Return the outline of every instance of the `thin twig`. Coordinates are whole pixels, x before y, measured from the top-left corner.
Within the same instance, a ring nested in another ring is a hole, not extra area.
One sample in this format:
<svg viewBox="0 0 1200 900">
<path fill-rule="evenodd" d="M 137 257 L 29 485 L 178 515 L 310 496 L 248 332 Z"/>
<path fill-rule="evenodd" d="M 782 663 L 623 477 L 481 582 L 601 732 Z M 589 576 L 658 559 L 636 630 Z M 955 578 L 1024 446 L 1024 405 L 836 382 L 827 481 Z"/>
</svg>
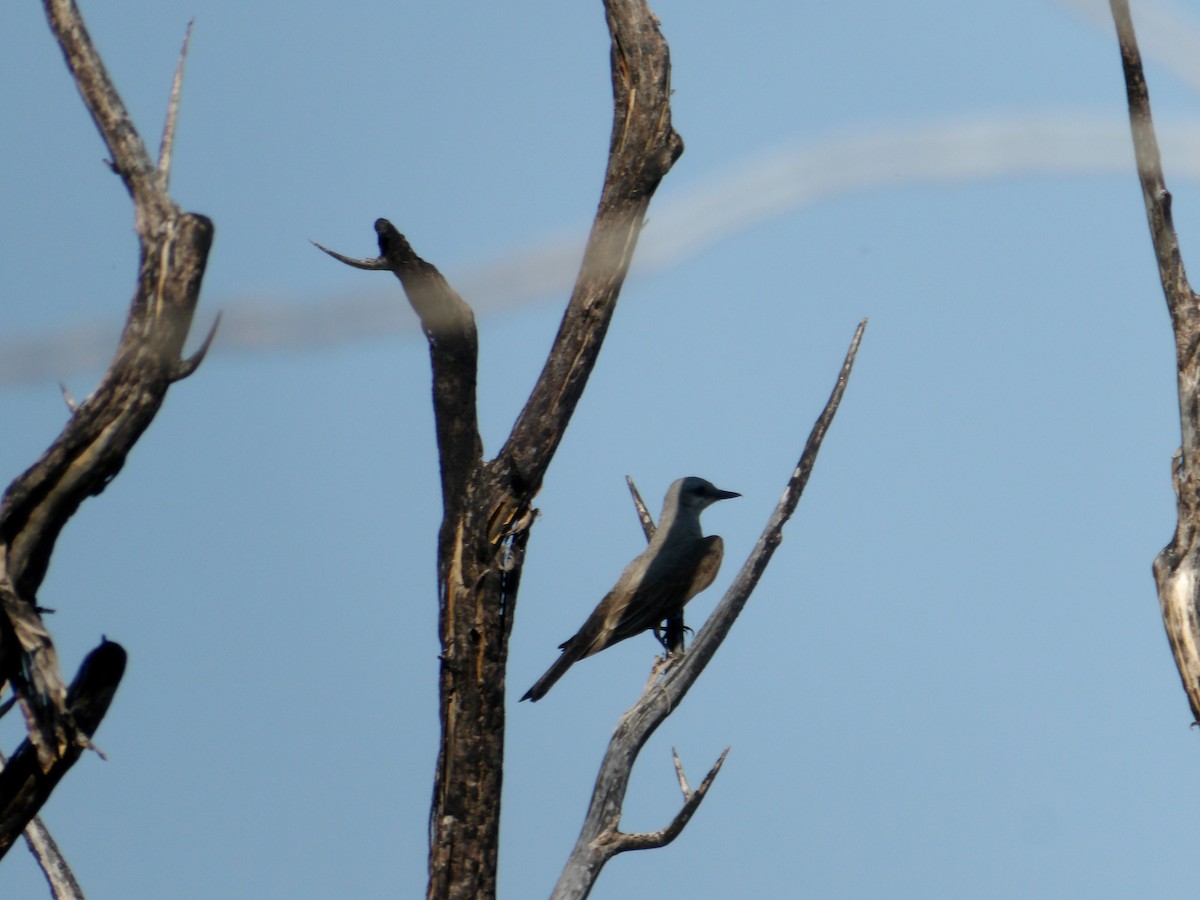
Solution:
<svg viewBox="0 0 1200 900">
<path fill-rule="evenodd" d="M 676 748 L 672 746 L 672 753 L 673 761 L 682 795 L 685 802 L 691 797 L 691 791 L 686 778 L 679 755 Z"/>
<path fill-rule="evenodd" d="M 181 97 L 184 66 L 188 51 L 194 23 L 194 18 L 187 25 L 172 84 L 160 147 L 158 166 L 161 189 L 167 192 L 169 185 L 171 163 Z"/>
<path fill-rule="evenodd" d="M 646 506 L 632 478 L 627 475 L 626 479 L 645 537 L 648 542 L 653 538 L 656 528 L 653 518 Z"/>
</svg>

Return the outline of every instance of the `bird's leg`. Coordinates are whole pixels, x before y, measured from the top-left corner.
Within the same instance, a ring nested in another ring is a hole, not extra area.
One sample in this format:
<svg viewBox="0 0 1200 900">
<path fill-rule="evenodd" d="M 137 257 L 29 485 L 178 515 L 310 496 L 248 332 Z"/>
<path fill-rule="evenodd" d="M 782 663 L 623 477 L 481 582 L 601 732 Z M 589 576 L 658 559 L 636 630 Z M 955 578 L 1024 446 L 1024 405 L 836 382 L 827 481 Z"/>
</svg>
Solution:
<svg viewBox="0 0 1200 900">
<path fill-rule="evenodd" d="M 682 610 L 676 612 L 654 627 L 653 631 L 656 638 L 662 645 L 665 652 L 660 656 L 656 656 L 647 683 L 647 687 L 673 666 L 684 655 L 685 633 L 693 632 L 684 623 Z"/>
<path fill-rule="evenodd" d="M 655 635 L 669 655 L 673 656 L 683 652 L 685 632 L 692 631 L 684 625 L 683 611 L 679 610 L 666 618 L 665 622 L 655 627 Z"/>
</svg>

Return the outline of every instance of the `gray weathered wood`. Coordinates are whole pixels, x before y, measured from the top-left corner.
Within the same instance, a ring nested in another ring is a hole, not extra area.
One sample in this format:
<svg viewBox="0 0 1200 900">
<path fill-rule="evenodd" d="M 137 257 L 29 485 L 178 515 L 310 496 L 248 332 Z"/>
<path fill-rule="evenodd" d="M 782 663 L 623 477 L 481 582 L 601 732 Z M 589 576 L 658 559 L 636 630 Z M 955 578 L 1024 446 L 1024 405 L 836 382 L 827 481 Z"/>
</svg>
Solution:
<svg viewBox="0 0 1200 900">
<path fill-rule="evenodd" d="M 680 703 L 726 637 L 782 539 L 782 528 L 795 510 L 818 455 L 819 449 L 843 396 L 866 324 L 865 319 L 857 328 L 830 397 L 813 428 L 782 497 L 747 560 L 686 653 L 660 678 L 649 683 L 636 703 L 621 718 L 603 758 L 581 832 L 552 895 L 552 900 L 580 900 L 589 894 L 604 864 L 619 852 L 665 846 L 677 836 L 695 812 L 724 761 L 728 748 L 720 757 L 695 793 L 684 788 L 685 802 L 670 824 L 656 833 L 630 834 L 619 831 L 624 799 L 636 759 L 646 741 Z"/>
<path fill-rule="evenodd" d="M 1194 721 L 1200 721 L 1200 300 L 1189 284 L 1172 216 L 1172 198 L 1166 186 L 1152 119 L 1149 95 L 1127 0 L 1110 0 L 1121 52 L 1137 169 L 1158 269 L 1175 336 L 1181 436 L 1181 445 L 1173 461 L 1173 483 L 1177 501 L 1177 522 L 1173 538 L 1155 559 L 1153 568 L 1163 621 Z"/>
</svg>

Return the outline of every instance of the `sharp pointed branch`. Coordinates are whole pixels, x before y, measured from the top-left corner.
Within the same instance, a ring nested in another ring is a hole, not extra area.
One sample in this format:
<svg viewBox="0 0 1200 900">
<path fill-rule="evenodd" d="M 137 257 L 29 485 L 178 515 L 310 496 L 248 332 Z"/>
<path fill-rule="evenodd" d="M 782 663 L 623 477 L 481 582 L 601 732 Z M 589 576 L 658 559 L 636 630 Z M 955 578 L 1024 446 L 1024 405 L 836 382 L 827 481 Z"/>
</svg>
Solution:
<svg viewBox="0 0 1200 900">
<path fill-rule="evenodd" d="M 672 746 L 672 753 L 673 761 L 682 795 L 686 802 L 690 797 L 691 792 L 676 748 Z"/>
<path fill-rule="evenodd" d="M 169 200 L 160 188 L 158 173 L 91 39 L 74 0 L 43 0 L 48 19 L 83 98 L 110 152 L 113 168 L 124 181 L 139 210 L 139 234 L 144 236 L 151 229 L 151 223 L 142 223 L 141 216 L 143 206 L 152 208 L 154 217 L 159 218 L 166 213 Z"/>
<path fill-rule="evenodd" d="M 616 832 L 606 839 L 602 837 L 601 842 L 607 844 L 611 855 L 636 850 L 654 849 L 668 845 L 682 832 L 700 805 L 724 763 L 730 748 L 726 748 L 694 792 L 689 792 L 676 754 L 675 759 L 676 768 L 685 798 L 684 804 L 668 826 L 658 832 L 629 834 Z"/>
<path fill-rule="evenodd" d="M 631 477 L 627 475 L 626 479 L 645 537 L 648 542 L 652 539 L 656 529 L 654 521 Z"/>
<path fill-rule="evenodd" d="M 78 411 L 78 404 L 64 381 L 60 381 L 59 385 L 64 401 L 72 414 Z"/>
<path fill-rule="evenodd" d="M 720 646 L 740 613 L 782 539 L 783 527 L 795 511 L 816 462 L 821 446 L 843 398 L 868 321 L 864 318 L 857 327 L 840 369 L 830 396 L 812 428 L 798 462 L 792 473 L 784 492 L 755 546 L 724 596 L 696 636 L 691 648 L 679 666 L 670 671 L 659 686 L 668 707 L 677 705 Z"/>
<path fill-rule="evenodd" d="M 315 241 L 310 241 L 315 247 L 336 260 L 357 269 L 372 271 L 391 271 L 392 267 L 387 260 L 382 257 L 368 258 L 356 258 L 347 256 L 337 252 Z"/>
<path fill-rule="evenodd" d="M 194 18 L 188 22 L 172 83 L 161 142 L 157 168 L 160 180 L 160 186 L 163 191 L 168 190 L 172 155 L 176 131 L 182 88 L 184 66 L 188 51 L 194 23 Z"/>
<path fill-rule="evenodd" d="M 1137 168 L 1161 279 L 1173 319 L 1185 314 L 1195 320 L 1197 299 L 1188 282 L 1171 210 L 1172 198 L 1166 186 L 1159 149 L 1152 118 L 1148 88 L 1127 0 L 1109 0 L 1119 40 Z"/>
<path fill-rule="evenodd" d="M 183 380 L 193 374 L 203 362 L 212 344 L 218 330 L 222 317 L 222 313 L 218 312 L 210 329 L 199 348 L 189 357 L 178 362 L 172 374 L 171 381 L 175 382 Z"/>
</svg>

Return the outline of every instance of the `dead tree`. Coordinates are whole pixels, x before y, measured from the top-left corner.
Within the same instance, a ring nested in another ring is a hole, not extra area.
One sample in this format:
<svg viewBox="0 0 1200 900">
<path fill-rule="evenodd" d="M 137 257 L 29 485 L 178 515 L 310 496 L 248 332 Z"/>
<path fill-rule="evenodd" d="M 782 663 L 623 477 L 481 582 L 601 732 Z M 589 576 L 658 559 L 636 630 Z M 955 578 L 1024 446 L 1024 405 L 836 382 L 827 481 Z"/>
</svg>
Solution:
<svg viewBox="0 0 1200 900">
<path fill-rule="evenodd" d="M 483 460 L 476 410 L 477 334 L 472 310 L 432 265 L 418 256 L 403 235 L 385 218 L 375 223 L 380 255 L 356 259 L 319 247 L 335 258 L 359 269 L 389 271 L 399 279 L 429 341 L 443 505 L 437 559 L 441 653 L 439 692 L 441 735 L 430 821 L 429 898 L 482 898 L 495 897 L 505 718 L 505 678 L 508 647 L 527 541 L 536 513 L 532 504 L 594 366 L 633 255 L 651 197 L 682 151 L 682 141 L 671 125 L 669 50 L 644 0 L 604 0 L 610 35 L 614 114 L 608 163 L 599 205 L 575 287 L 541 375 L 497 456 Z M 719 641 L 705 639 L 706 629 L 669 684 L 685 691 Z M 782 518 L 766 537 L 761 564 L 778 541 Z M 687 802 L 676 832 L 703 797 L 704 785 Z M 793 479 L 794 503 L 816 448 Z M 639 740 L 643 740 L 673 705 L 655 706 L 653 722 Z M 616 823 L 612 816 L 614 796 L 604 799 L 605 827 Z M 747 595 L 762 568 L 749 567 Z"/>
<path fill-rule="evenodd" d="M 131 448 L 153 420 L 170 386 L 197 370 L 213 334 L 190 359 L 181 356 L 196 306 L 213 234 L 213 223 L 202 215 L 181 211 L 169 196 L 168 185 L 182 74 L 183 53 L 171 91 L 158 160 L 152 160 L 132 123 L 72 0 L 43 0 L 49 22 L 84 101 L 111 155 L 110 167 L 122 179 L 132 199 L 140 248 L 137 284 L 115 357 L 93 393 L 77 404 L 67 396 L 71 415 L 64 429 L 38 461 L 9 485 L 0 504 L 0 675 L 12 688 L 26 719 L 28 738 L 15 752 L 0 775 L 0 857 L 9 848 L 85 748 L 107 710 L 124 670 L 125 652 L 117 643 L 103 641 L 85 660 L 69 689 L 63 681 L 54 647 L 36 599 L 60 532 L 85 499 L 100 494 L 120 471 Z"/>
<path fill-rule="evenodd" d="M 495 896 L 505 716 L 505 675 L 509 640 L 526 545 L 535 514 L 532 503 L 595 364 L 631 260 L 651 197 L 684 146 L 671 124 L 668 49 L 644 0 L 605 0 L 610 35 L 614 117 L 608 164 L 600 201 L 576 284 L 543 371 L 499 454 L 484 461 L 476 411 L 477 334 L 472 311 L 431 264 L 418 257 L 406 239 L 387 220 L 376 221 L 380 257 L 357 260 L 327 251 L 355 267 L 390 271 L 398 277 L 429 341 L 433 375 L 433 396 L 442 485 L 443 515 L 438 544 L 441 737 L 430 820 L 429 898 L 483 898 Z"/>
<path fill-rule="evenodd" d="M 1127 0 L 1109 0 L 1121 53 L 1137 169 L 1159 273 L 1175 336 L 1181 432 L 1181 445 L 1173 458 L 1173 484 L 1177 500 L 1177 523 L 1174 537 L 1155 559 L 1153 569 L 1166 631 L 1195 722 L 1200 720 L 1200 297 L 1190 288 L 1172 217 L 1172 198 L 1166 187 L 1151 114 L 1147 85 Z"/>
</svg>

